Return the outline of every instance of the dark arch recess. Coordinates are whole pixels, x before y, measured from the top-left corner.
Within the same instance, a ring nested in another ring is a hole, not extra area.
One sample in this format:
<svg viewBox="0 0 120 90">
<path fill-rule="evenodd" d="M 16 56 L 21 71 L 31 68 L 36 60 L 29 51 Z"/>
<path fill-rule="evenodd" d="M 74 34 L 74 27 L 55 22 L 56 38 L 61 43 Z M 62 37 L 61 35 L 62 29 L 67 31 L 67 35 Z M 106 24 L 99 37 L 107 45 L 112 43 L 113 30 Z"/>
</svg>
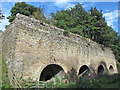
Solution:
<svg viewBox="0 0 120 90">
<path fill-rule="evenodd" d="M 113 70 L 113 66 L 111 65 L 110 64 L 109 70 Z"/>
<path fill-rule="evenodd" d="M 109 68 L 110 73 L 112 74 L 114 71 L 114 69 L 112 65 L 110 65 Z"/>
<path fill-rule="evenodd" d="M 45 81 L 49 80 L 56 75 L 59 77 L 63 77 L 64 73 L 65 75 L 63 68 L 60 66 L 56 64 L 51 64 L 47 66 L 46 66 L 41 73 L 39 81 Z"/>
<path fill-rule="evenodd" d="M 108 74 L 108 71 L 106 63 L 103 61 L 101 61 L 97 69 L 97 75 L 104 74 Z"/>
<path fill-rule="evenodd" d="M 79 71 L 78 75 L 82 75 L 84 77 L 88 76 L 88 75 L 90 72 L 90 70 L 88 66 L 87 65 L 83 65 L 83 67 L 82 65 Z"/>
<path fill-rule="evenodd" d="M 104 69 L 103 65 L 100 65 L 98 68 L 97 73 L 100 74 L 104 74 L 105 73 L 105 69 Z"/>
</svg>

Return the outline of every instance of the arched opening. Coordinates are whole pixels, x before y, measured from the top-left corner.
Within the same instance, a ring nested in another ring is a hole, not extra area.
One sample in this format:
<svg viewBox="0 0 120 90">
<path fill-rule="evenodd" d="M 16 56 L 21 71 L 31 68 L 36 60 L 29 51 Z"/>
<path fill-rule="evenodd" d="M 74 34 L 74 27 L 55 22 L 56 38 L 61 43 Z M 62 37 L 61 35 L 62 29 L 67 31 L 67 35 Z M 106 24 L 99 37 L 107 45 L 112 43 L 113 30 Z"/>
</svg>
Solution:
<svg viewBox="0 0 120 90">
<path fill-rule="evenodd" d="M 114 74 L 113 73 L 114 70 L 112 65 L 111 64 L 109 68 L 110 74 Z"/>
<path fill-rule="evenodd" d="M 55 64 L 51 64 L 47 66 L 46 66 L 41 73 L 39 81 L 40 80 L 41 81 L 45 81 L 49 80 L 56 75 L 57 75 L 58 78 L 62 78 L 65 74 L 64 71 L 61 66 Z"/>
<path fill-rule="evenodd" d="M 111 65 L 110 64 L 109 70 L 113 70 L 113 66 Z"/>
<path fill-rule="evenodd" d="M 103 65 L 100 65 L 98 68 L 97 73 L 100 74 L 104 74 L 105 72 Z"/>
<path fill-rule="evenodd" d="M 86 65 L 84 65 L 80 68 L 78 76 L 79 75 L 84 77 L 88 76 L 89 72 L 90 73 L 89 67 Z"/>
</svg>

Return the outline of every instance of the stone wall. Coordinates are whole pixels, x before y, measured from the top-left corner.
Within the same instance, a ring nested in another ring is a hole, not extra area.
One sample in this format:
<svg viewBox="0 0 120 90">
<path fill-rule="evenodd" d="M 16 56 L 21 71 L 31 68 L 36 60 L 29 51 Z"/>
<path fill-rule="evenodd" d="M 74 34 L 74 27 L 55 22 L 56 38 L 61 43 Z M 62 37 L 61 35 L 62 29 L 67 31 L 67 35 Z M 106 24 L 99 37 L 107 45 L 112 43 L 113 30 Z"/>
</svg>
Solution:
<svg viewBox="0 0 120 90">
<path fill-rule="evenodd" d="M 41 73 L 44 69 L 47 66 L 53 64 L 58 65 L 62 67 L 65 73 L 66 73 L 70 72 L 73 68 L 76 72 L 77 76 L 81 67 L 81 66 L 85 65 L 89 67 L 90 71 L 97 75 L 98 68 L 101 64 L 104 68 L 105 72 L 110 73 L 111 73 L 110 69 L 109 70 L 110 66 L 111 65 L 114 71 L 112 73 L 117 73 L 116 63 L 115 61 L 115 57 L 113 53 L 110 49 L 110 48 L 103 47 L 103 46 L 89 39 L 71 33 L 67 36 L 64 36 L 63 33 L 64 30 L 58 28 L 44 23 L 40 23 L 39 21 L 20 14 L 17 14 L 16 18 L 11 24 L 4 32 L 3 37 L 4 35 L 3 42 L 3 50 L 6 62 L 8 66 L 8 72 L 13 72 L 16 77 L 26 79 L 30 78 L 34 80 L 39 80 L 40 78 Z M 8 76 L 11 77 L 11 75 Z"/>
</svg>

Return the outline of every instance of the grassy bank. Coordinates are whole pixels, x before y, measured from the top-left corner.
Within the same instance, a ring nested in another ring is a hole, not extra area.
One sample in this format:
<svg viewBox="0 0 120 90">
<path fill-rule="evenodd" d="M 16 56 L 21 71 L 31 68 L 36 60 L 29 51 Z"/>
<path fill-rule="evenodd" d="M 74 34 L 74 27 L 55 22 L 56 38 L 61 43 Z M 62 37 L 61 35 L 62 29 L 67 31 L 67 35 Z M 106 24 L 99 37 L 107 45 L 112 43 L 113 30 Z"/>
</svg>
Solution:
<svg viewBox="0 0 120 90">
<path fill-rule="evenodd" d="M 120 88 L 119 84 L 120 86 L 120 74 L 115 74 L 113 75 L 102 75 L 91 80 L 81 78 L 76 82 L 70 82 L 69 84 L 63 83 L 62 83 L 58 81 L 54 83 L 52 82 L 47 85 L 47 88 L 52 88 L 50 87 L 55 88 Z"/>
<path fill-rule="evenodd" d="M 120 75 L 120 74 L 117 74 L 113 75 L 109 76 L 111 75 L 104 75 L 94 78 L 96 79 L 91 80 L 87 80 L 80 78 L 78 82 L 77 82 L 73 85 L 69 85 L 68 88 L 118 88 L 118 85 L 120 85 L 120 77 L 119 79 Z"/>
<path fill-rule="evenodd" d="M 8 74 L 7 70 L 7 66 L 4 60 L 4 59 L 1 49 L 2 51 L 1 47 L 2 49 L 2 44 L 0 42 L 0 67 L 1 73 L 0 74 L 1 80 L 0 78 L 1 86 L 0 87 L 5 88 L 10 88 L 11 86 L 9 80 L 8 75 L 7 72 Z"/>
<path fill-rule="evenodd" d="M 7 66 L 4 60 L 3 55 L 2 56 L 2 88 L 10 88 L 11 86 L 9 80 L 8 75 L 7 72 L 8 74 L 7 70 Z"/>
</svg>

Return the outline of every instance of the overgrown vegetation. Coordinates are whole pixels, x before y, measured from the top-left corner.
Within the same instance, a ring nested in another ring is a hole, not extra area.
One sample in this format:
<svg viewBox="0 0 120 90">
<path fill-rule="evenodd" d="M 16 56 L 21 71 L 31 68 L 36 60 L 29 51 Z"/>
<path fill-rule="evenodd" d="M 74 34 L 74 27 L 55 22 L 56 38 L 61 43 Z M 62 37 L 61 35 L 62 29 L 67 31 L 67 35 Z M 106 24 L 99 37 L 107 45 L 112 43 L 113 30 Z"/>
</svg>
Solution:
<svg viewBox="0 0 120 90">
<path fill-rule="evenodd" d="M 50 83 L 46 82 L 48 83 L 44 82 L 42 84 L 42 82 L 38 84 L 39 83 L 33 82 L 29 82 L 29 85 L 31 85 L 26 87 L 31 88 L 120 88 L 119 86 L 120 84 L 120 77 L 119 79 L 120 75 L 120 74 L 116 74 L 112 75 L 102 75 L 93 79 L 87 79 L 80 77 L 78 81 L 76 82 L 72 82 L 72 81 L 68 83 L 65 83 L 64 80 L 66 79 L 62 79 L 62 81 L 57 78 L 55 75 L 55 78 L 54 76 L 55 80 L 48 82 Z"/>
<path fill-rule="evenodd" d="M 5 88 L 12 88 L 12 85 L 11 87 L 10 82 L 8 76 L 7 67 L 6 63 L 4 59 L 4 55 L 2 53 L 1 48 L 2 50 L 2 45 L 0 41 L 0 70 L 3 72 L 0 72 L 0 78 L 1 86 L 0 87 Z"/>
<path fill-rule="evenodd" d="M 102 9 L 101 11 L 98 11 L 96 7 L 94 8 L 90 7 L 92 8 L 88 11 L 85 11 L 85 10 L 81 4 L 79 2 L 78 4 L 71 8 L 65 10 L 57 11 L 57 13 L 53 13 L 51 14 L 53 18 L 55 21 L 54 25 L 65 30 L 64 33 L 66 36 L 70 32 L 80 35 L 84 37 L 89 38 L 96 42 L 105 46 L 106 47 L 110 47 L 113 51 L 117 60 L 120 62 L 120 41 L 118 39 L 118 34 L 114 31 L 112 27 L 108 26 L 105 20 L 105 18 L 102 13 Z"/>
<path fill-rule="evenodd" d="M 0 40 L 0 87 L 5 88 L 11 88 L 12 86 L 10 84 L 8 76 L 7 67 L 6 63 L 4 59 L 4 57 L 2 53 L 2 45 Z"/>
<path fill-rule="evenodd" d="M 118 62 L 116 62 L 117 67 L 118 71 L 119 74 L 120 72 L 120 63 Z"/>
<path fill-rule="evenodd" d="M 2 61 L 1 59 L 2 63 L 2 88 L 11 88 L 12 86 L 10 84 L 8 76 L 7 68 L 6 61 L 5 63 L 4 58 L 2 54 L 1 53 L 2 58 L 1 56 Z"/>
<path fill-rule="evenodd" d="M 29 16 L 33 18 L 37 19 L 41 21 L 42 19 L 42 23 L 44 21 L 45 23 L 46 19 L 43 12 L 45 10 L 43 8 L 39 7 L 38 8 L 32 5 L 27 4 L 24 2 L 18 3 L 20 2 L 14 4 L 16 5 L 13 7 L 12 6 L 11 12 L 11 16 L 7 17 L 9 20 L 9 22 L 12 22 L 15 18 L 16 14 L 19 13 L 24 15 Z"/>
<path fill-rule="evenodd" d="M 120 78 L 117 77 L 120 77 L 120 74 L 116 74 L 114 75 L 110 75 L 112 76 L 106 75 L 102 75 L 98 77 L 97 77 L 94 79 L 90 80 L 86 80 L 81 78 L 73 85 L 70 85 L 67 87 L 72 88 L 118 88 L 118 85 L 120 85 Z"/>
</svg>

